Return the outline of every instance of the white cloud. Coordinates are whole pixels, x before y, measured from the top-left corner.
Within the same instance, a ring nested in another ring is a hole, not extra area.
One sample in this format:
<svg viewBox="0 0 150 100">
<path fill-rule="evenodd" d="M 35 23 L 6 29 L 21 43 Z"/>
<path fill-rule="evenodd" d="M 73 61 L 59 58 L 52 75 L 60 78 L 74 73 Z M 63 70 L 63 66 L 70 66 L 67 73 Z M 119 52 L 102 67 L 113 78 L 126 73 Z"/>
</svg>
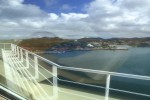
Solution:
<svg viewBox="0 0 150 100">
<path fill-rule="evenodd" d="M 49 20 L 57 20 L 59 17 L 57 14 L 52 13 L 48 14 L 49 16 Z"/>
<path fill-rule="evenodd" d="M 150 34 L 147 34 L 145 35 L 146 31 L 142 30 L 142 28 L 146 27 L 145 28 L 150 31 L 150 29 L 146 26 L 149 25 L 150 19 L 146 16 L 149 16 L 150 9 L 147 8 L 150 8 L 150 2 L 138 0 L 117 0 L 117 2 L 113 3 L 109 0 L 95 0 L 94 2 L 90 3 L 88 7 L 87 6 L 87 11 L 89 14 L 89 19 L 87 20 L 89 23 L 93 23 L 94 30 L 99 31 L 104 31 L 104 32 L 113 34 L 114 36 L 123 37 L 129 37 L 144 36 L 150 36 Z M 96 26 L 95 22 L 96 23 L 101 27 Z M 112 26 L 113 24 L 113 28 Z"/>
<path fill-rule="evenodd" d="M 45 21 L 39 20 L 34 20 L 28 19 L 24 19 L 20 21 L 22 22 L 20 24 L 23 26 L 31 27 L 36 28 L 43 28 L 41 27 L 45 25 Z"/>
<path fill-rule="evenodd" d="M 12 6 L 18 6 L 22 5 L 23 1 L 24 0 L 0 0 L 0 5 L 5 5 L 9 6 L 7 5 Z"/>
<path fill-rule="evenodd" d="M 96 36 L 105 37 L 139 37 L 150 36 L 150 18 L 149 20 L 150 14 L 150 1 L 148 0 L 140 1 L 142 0 L 115 0 L 116 2 L 109 0 L 95 0 L 90 3 L 82 9 L 86 9 L 86 13 L 64 13 L 62 12 L 61 14 L 49 13 L 42 10 L 37 6 L 29 4 L 23 4 L 23 0 L 0 0 L 0 28 L 1 34 L 0 32 L 1 37 L 4 36 L 5 38 L 9 35 L 15 36 L 16 34 L 16 37 L 26 37 L 30 36 L 30 34 L 34 33 L 37 31 L 47 31 L 55 33 L 58 36 L 66 37 L 70 36 L 72 38 L 71 36 L 78 37 Z M 70 9 L 70 6 L 64 4 L 63 8 L 66 9 Z M 53 0 L 45 0 L 46 3 L 53 3 Z"/>
<path fill-rule="evenodd" d="M 88 16 L 88 14 L 81 14 L 71 13 L 67 14 L 61 13 L 61 17 L 65 20 L 79 20 L 85 18 L 89 17 Z"/>
</svg>

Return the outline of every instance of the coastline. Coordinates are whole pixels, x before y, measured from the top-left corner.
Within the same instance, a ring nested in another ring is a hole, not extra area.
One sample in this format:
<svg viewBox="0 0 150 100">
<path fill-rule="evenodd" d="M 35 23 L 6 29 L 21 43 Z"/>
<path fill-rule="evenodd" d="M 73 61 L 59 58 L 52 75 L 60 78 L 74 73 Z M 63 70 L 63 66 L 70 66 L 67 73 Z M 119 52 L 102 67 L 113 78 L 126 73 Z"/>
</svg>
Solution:
<svg viewBox="0 0 150 100">
<path fill-rule="evenodd" d="M 117 48 L 115 49 L 111 48 L 113 49 L 109 48 L 94 48 L 90 49 L 77 49 L 73 50 L 59 51 L 33 51 L 34 53 L 39 54 L 44 54 L 45 52 L 45 54 L 58 53 L 62 53 L 76 51 L 87 51 L 100 50 L 130 50 L 127 48 Z"/>
</svg>

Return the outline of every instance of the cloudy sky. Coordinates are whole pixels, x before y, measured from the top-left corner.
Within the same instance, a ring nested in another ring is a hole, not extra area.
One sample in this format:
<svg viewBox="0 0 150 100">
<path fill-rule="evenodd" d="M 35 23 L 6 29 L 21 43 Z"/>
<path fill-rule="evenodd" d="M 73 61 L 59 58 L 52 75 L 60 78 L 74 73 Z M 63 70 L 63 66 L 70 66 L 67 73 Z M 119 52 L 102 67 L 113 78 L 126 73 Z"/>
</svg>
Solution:
<svg viewBox="0 0 150 100">
<path fill-rule="evenodd" d="M 66 38 L 70 38 L 91 37 L 100 37 L 104 38 L 119 37 L 150 37 L 150 0 L 0 0 L 0 38 L 6 39 L 13 38 L 26 38 L 40 36 L 44 36 L 53 35 Z"/>
</svg>

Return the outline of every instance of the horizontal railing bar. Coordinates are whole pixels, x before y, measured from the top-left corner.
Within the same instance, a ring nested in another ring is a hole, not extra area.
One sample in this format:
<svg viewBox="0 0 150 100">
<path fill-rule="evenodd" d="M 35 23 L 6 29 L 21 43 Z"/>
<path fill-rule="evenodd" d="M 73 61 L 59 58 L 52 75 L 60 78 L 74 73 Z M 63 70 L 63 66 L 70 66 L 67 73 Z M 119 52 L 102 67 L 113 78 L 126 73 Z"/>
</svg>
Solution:
<svg viewBox="0 0 150 100">
<path fill-rule="evenodd" d="M 84 83 L 77 82 L 65 80 L 58 78 L 58 80 L 71 83 L 78 84 L 86 86 L 94 87 L 99 88 L 105 89 L 105 87 L 93 85 Z M 150 95 L 148 94 L 146 94 L 134 92 L 122 90 L 119 89 L 109 88 L 111 90 L 122 92 L 131 94 L 144 96 L 149 97 L 150 97 Z"/>
<path fill-rule="evenodd" d="M 43 75 L 43 79 L 44 78 L 50 83 L 53 85 L 53 83 L 49 80 L 39 71 L 38 72 L 42 77 Z M 31 67 L 30 68 L 34 69 L 34 66 L 33 65 L 29 63 L 29 64 Z M 50 74 L 50 73 L 49 72 L 49 74 Z M 51 73 L 51 75 L 52 75 L 52 74 Z"/>
<path fill-rule="evenodd" d="M 41 69 L 45 70 L 47 72 L 52 75 L 52 72 L 49 71 L 42 66 L 43 65 L 38 64 L 38 65 L 40 68 Z M 31 57 L 28 57 L 33 63 L 34 61 Z M 24 57 L 23 59 L 25 59 Z"/>
<path fill-rule="evenodd" d="M 116 91 L 121 92 L 122 92 L 130 94 L 138 95 L 148 97 L 150 97 L 150 95 L 148 94 L 146 94 L 134 92 L 123 90 L 111 88 L 108 89 Z"/>
<path fill-rule="evenodd" d="M 8 93 L 9 94 L 10 94 L 17 98 L 21 100 L 27 100 L 27 99 L 21 96 L 10 90 L 0 85 L 0 89 Z"/>
<path fill-rule="evenodd" d="M 39 70 L 38 72 L 39 74 L 44 77 L 47 81 L 53 85 L 54 84 L 43 75 L 45 74 L 42 74 Z M 50 74 L 52 75 L 52 73 L 51 72 L 47 70 L 43 67 L 39 64 L 37 65 L 42 67 L 43 68 L 39 68 L 46 71 Z M 29 65 L 30 65 L 33 70 L 34 68 L 34 67 L 30 62 Z M 33 61 L 30 57 L 28 58 Z M 25 60 L 24 57 L 23 60 Z"/>
<path fill-rule="evenodd" d="M 14 64 L 12 64 L 13 66 L 11 69 L 13 73 L 14 75 L 15 73 L 15 77 L 16 75 L 19 79 L 21 84 L 22 84 L 24 90 L 25 89 L 27 91 L 28 91 L 28 90 L 23 79 L 24 78 L 20 78 L 22 77 L 18 74 L 20 73 L 14 72 L 16 71 L 16 67 L 15 69 Z M 28 92 L 25 92 L 29 95 L 31 94 Z"/>
<path fill-rule="evenodd" d="M 28 88 L 31 92 L 32 94 L 33 92 L 32 87 L 30 85 L 27 79 L 25 77 L 24 79 L 26 83 L 26 86 L 28 86 Z M 18 71 L 18 67 L 21 67 L 17 65 L 19 64 L 13 64 L 12 68 L 13 67 L 16 71 Z M 13 62 L 17 60 L 11 59 L 12 55 L 9 55 L 8 60 L 11 60 L 9 61 Z M 25 75 L 23 74 L 24 72 L 20 70 L 19 69 L 19 73 L 23 76 Z M 27 77 L 27 74 L 26 75 Z"/>
<path fill-rule="evenodd" d="M 59 67 L 61 66 L 49 60 L 38 55 L 25 49 L 21 47 L 18 48 L 24 49 L 22 50 L 29 52 L 27 53 L 34 55 L 32 56 L 37 56 L 39 59 L 44 61 L 49 64 Z"/>
<path fill-rule="evenodd" d="M 38 86 L 33 85 L 36 87 L 40 89 L 41 91 L 42 92 L 46 95 L 44 96 L 48 96 L 48 95 L 38 83 L 36 80 L 32 80 L 32 82 L 36 84 Z M 31 78 L 32 77 L 31 73 L 28 72 L 30 71 L 24 70 L 19 70 L 20 72 L 24 71 L 22 72 L 27 76 L 29 77 L 27 78 Z M 20 65 L 18 67 L 22 66 L 23 68 L 23 66 L 20 62 Z M 40 93 L 39 90 L 38 92 Z"/>
<path fill-rule="evenodd" d="M 85 72 L 92 73 L 100 74 L 109 75 L 122 77 L 131 78 L 143 80 L 150 80 L 150 77 L 149 76 L 145 76 L 130 74 L 121 73 L 113 72 L 105 71 L 97 70 L 87 69 L 79 68 L 71 67 L 61 66 L 57 68 L 68 70 L 75 71 Z"/>
<path fill-rule="evenodd" d="M 59 78 L 57 78 L 58 80 L 67 82 L 79 84 L 90 86 L 99 88 L 103 88 L 104 90 L 105 87 L 98 86 L 89 84 L 87 84 L 76 82 L 65 80 L 63 80 Z M 30 57 L 28 58 L 33 61 Z M 30 64 L 32 67 L 32 68 L 34 67 Z M 40 73 L 42 76 L 44 75 Z M 53 83 L 51 82 L 50 82 L 51 84 Z M 40 66 L 42 67 L 41 64 Z M 52 74 L 51 72 L 50 74 Z"/>
<path fill-rule="evenodd" d="M 22 79 L 18 72 L 16 72 L 15 67 L 11 67 L 11 71 L 13 72 L 13 75 L 17 76 L 13 78 L 15 79 L 13 80 L 17 80 L 14 82 L 17 83 L 17 84 L 19 87 L 21 91 L 19 91 L 23 93 L 20 93 L 24 95 L 24 96 L 25 97 L 27 97 L 27 99 L 30 94 L 27 88 L 26 87 L 24 80 L 23 82 L 23 77 Z M 25 90 L 26 92 L 26 94 L 25 95 L 24 94 Z M 22 89 L 20 88 L 22 87 Z M 11 64 L 11 66 L 12 66 L 12 65 Z M 16 82 L 16 81 L 17 81 L 18 82 Z M 20 86 L 21 84 L 21 87 Z M 27 91 L 28 91 L 28 92 L 27 93 Z"/>
<path fill-rule="evenodd" d="M 131 78 L 143 80 L 150 80 L 150 77 L 148 76 L 137 75 L 131 74 L 119 73 L 115 72 L 103 71 L 99 70 L 87 69 L 79 68 L 71 67 L 61 66 L 49 60 L 38 55 L 27 50 L 23 48 L 19 47 L 20 48 L 28 52 L 33 55 L 38 57 L 40 59 L 44 61 L 49 64 L 56 66 L 61 69 L 69 70 L 76 71 L 85 72 L 92 73 L 101 74 L 108 75 L 109 73 L 109 75 L 122 77 Z"/>
<path fill-rule="evenodd" d="M 119 89 L 109 88 L 111 90 L 122 92 L 130 94 L 138 95 L 143 96 L 150 97 L 150 95 L 141 93 L 134 92 L 122 90 Z M 99 88 L 105 89 L 105 87 L 99 86 L 88 84 L 77 82 L 76 82 L 65 80 L 58 78 L 58 80 L 71 83 L 78 84 L 86 86 L 89 86 Z"/>
<path fill-rule="evenodd" d="M 78 84 L 86 86 L 94 87 L 98 88 L 105 89 L 105 87 L 99 86 L 94 85 L 90 84 L 83 83 L 71 81 L 65 80 L 58 78 L 58 80 L 70 83 Z"/>
</svg>

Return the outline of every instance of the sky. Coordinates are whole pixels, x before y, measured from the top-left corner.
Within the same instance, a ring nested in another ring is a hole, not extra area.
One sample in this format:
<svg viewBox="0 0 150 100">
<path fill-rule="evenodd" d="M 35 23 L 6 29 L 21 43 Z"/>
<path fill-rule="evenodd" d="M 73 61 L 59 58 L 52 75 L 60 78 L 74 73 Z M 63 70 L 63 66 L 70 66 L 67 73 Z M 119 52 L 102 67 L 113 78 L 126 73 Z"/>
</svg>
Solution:
<svg viewBox="0 0 150 100">
<path fill-rule="evenodd" d="M 139 37 L 150 37 L 150 0 L 0 0 L 0 39 L 7 39 L 14 38 L 12 39 L 21 38 L 30 38 L 35 37 L 52 36 L 56 36 L 64 38 L 72 38 L 95 37 L 107 38 L 120 37 L 126 38 Z"/>
</svg>

